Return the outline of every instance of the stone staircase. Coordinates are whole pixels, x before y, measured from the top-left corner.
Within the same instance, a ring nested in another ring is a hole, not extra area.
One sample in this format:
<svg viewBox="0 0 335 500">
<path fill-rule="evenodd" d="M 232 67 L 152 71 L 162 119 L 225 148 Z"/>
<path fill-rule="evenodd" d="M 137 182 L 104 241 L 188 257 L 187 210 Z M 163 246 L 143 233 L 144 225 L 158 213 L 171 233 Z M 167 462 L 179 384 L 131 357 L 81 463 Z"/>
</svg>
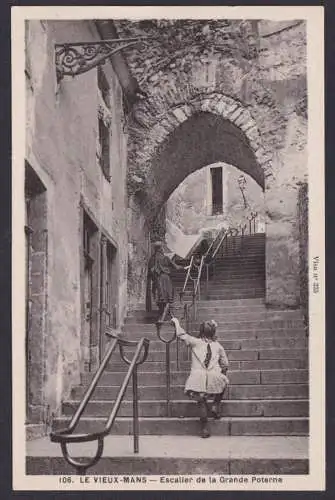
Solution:
<svg viewBox="0 0 335 500">
<path fill-rule="evenodd" d="M 243 239 L 239 236 L 234 237 L 230 237 L 217 254 L 214 265 L 209 268 L 210 285 L 207 290 L 206 281 L 206 269 L 204 268 L 200 284 L 200 295 L 202 299 L 216 300 L 224 300 L 238 298 L 264 298 L 265 294 L 265 235 L 261 233 L 253 235 L 246 235 Z M 176 293 L 182 289 L 185 276 L 184 272 L 177 271 L 173 273 L 173 278 L 176 288 Z M 187 287 L 184 299 L 191 298 L 192 290 L 192 282 L 190 281 Z"/>
<path fill-rule="evenodd" d="M 165 395 L 165 346 L 157 337 L 155 325 L 156 312 L 149 316 L 142 310 L 135 311 L 125 320 L 124 333 L 127 338 L 140 338 L 144 336 L 150 339 L 150 352 L 147 360 L 139 369 L 138 381 L 139 385 L 140 442 L 146 451 L 139 458 L 129 453 L 132 428 L 132 389 L 130 384 L 113 428 L 111 437 L 128 443 L 128 451 L 118 452 L 111 447 L 112 474 L 127 474 L 133 471 L 144 474 L 153 473 L 160 467 L 160 473 L 167 473 L 179 464 L 174 473 L 183 470 L 185 474 L 193 474 L 196 466 L 197 473 L 214 473 L 220 468 L 228 473 L 274 474 L 279 473 L 308 473 L 307 451 L 297 456 L 292 450 L 307 446 L 309 405 L 308 394 L 308 342 L 301 312 L 297 310 L 268 310 L 264 303 L 264 235 L 248 237 L 240 254 L 236 252 L 239 241 L 218 258 L 207 290 L 203 279 L 201 283 L 201 299 L 198 304 L 198 321 L 213 318 L 218 322 L 218 338 L 225 348 L 230 362 L 229 373 L 230 384 L 222 404 L 222 418 L 218 421 L 210 421 L 212 436 L 211 440 L 202 440 L 198 437 L 199 427 L 197 405 L 185 396 L 183 390 L 189 368 L 189 354 L 184 346 L 180 346 L 178 368 L 176 358 L 176 341 L 171 346 L 171 416 L 167 417 Z M 104 375 L 82 419 L 79 430 L 85 432 L 93 432 L 103 427 L 127 368 L 121 361 L 118 353 L 114 353 L 109 369 Z M 71 399 L 63 403 L 63 416 L 54 421 L 54 428 L 64 427 L 78 404 L 92 376 L 84 373 L 81 386 L 73 388 Z M 70 470 L 60 458 L 49 464 L 58 474 Z M 239 457 L 234 457 L 234 447 L 230 447 L 233 439 L 238 449 L 239 442 L 252 442 L 251 450 L 242 446 Z M 40 457 L 30 457 L 27 463 L 29 472 L 34 474 Z M 182 287 L 182 278 L 177 272 L 174 278 L 177 291 Z M 203 442 L 212 440 L 213 455 L 203 452 L 209 445 Z M 157 444 L 170 437 L 170 446 L 165 444 L 160 451 Z M 269 455 L 266 440 L 277 443 Z M 291 440 L 299 440 L 286 452 L 281 453 Z M 181 317 L 183 307 L 176 301 L 176 314 Z M 172 333 L 172 326 L 164 325 L 164 334 Z M 189 455 L 185 454 L 184 446 L 188 446 Z M 97 464 L 95 473 L 101 473 Z"/>
</svg>

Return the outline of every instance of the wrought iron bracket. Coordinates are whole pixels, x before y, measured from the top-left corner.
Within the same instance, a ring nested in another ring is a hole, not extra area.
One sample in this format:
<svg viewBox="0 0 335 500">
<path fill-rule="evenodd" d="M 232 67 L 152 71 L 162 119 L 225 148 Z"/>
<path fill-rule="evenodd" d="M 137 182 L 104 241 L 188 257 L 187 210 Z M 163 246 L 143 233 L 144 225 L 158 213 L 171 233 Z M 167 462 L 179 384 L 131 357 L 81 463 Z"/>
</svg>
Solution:
<svg viewBox="0 0 335 500">
<path fill-rule="evenodd" d="M 89 42 L 79 42 L 59 43 L 55 44 L 55 62 L 57 83 L 61 82 L 64 76 L 75 76 L 86 72 L 100 65 L 105 63 L 108 58 L 117 53 L 127 48 L 135 45 L 139 43 L 145 43 L 151 38 L 143 36 L 139 37 L 119 39 L 112 39 Z"/>
</svg>

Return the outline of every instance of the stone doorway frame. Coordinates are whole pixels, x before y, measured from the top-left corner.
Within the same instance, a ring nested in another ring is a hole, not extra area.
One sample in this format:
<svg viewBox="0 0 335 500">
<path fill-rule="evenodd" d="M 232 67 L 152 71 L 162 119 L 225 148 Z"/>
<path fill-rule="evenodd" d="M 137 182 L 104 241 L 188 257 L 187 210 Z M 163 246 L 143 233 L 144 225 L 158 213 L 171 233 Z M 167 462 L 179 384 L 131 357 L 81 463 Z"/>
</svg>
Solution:
<svg viewBox="0 0 335 500">
<path fill-rule="evenodd" d="M 47 188 L 32 165 L 26 159 L 25 164 L 25 178 L 26 222 L 25 228 L 26 236 L 26 331 L 26 417 L 28 423 L 38 423 L 43 422 L 45 417 L 44 394 L 46 351 L 47 317 L 48 258 L 47 203 Z"/>
</svg>

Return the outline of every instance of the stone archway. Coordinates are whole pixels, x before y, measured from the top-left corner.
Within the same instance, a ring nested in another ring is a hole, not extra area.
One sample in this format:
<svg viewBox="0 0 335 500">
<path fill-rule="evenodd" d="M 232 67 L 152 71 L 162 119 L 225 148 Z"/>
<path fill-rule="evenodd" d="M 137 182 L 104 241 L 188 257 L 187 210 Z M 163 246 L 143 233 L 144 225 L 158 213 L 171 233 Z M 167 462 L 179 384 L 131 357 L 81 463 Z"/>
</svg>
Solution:
<svg viewBox="0 0 335 500">
<path fill-rule="evenodd" d="M 129 221 L 130 225 L 129 264 L 129 294 L 137 299 L 143 299 L 145 279 L 145 264 L 147 260 L 149 247 L 149 235 L 153 222 L 163 205 L 177 186 L 190 174 L 207 165 L 220 161 L 233 165 L 249 175 L 264 189 L 272 176 L 270 159 L 263 148 L 256 123 L 248 109 L 228 96 L 216 93 L 199 97 L 182 106 L 174 106 L 163 116 L 157 117 L 152 127 L 146 129 L 146 134 L 142 136 L 142 140 L 135 156 L 128 173 L 130 200 Z"/>
<path fill-rule="evenodd" d="M 169 43 L 147 49 L 140 60 L 137 54 L 127 54 L 131 69 L 148 98 L 135 104 L 128 126 L 128 171 L 130 240 L 129 249 L 129 294 L 139 302 L 143 296 L 145 280 L 144 266 L 147 258 L 150 223 L 170 191 L 184 177 L 180 169 L 170 173 L 170 178 L 164 180 L 159 167 L 163 152 L 168 150 L 173 137 L 193 122 L 218 119 L 228 138 L 229 130 L 241 139 L 238 143 L 253 167 L 253 177 L 264 187 L 266 210 L 266 302 L 273 305 L 299 306 L 300 300 L 299 268 L 300 264 L 297 216 L 298 190 L 301 182 L 306 182 L 306 147 L 307 137 L 305 39 L 305 25 L 300 25 L 277 35 L 261 37 L 263 27 L 251 22 L 222 21 L 217 30 L 204 21 L 197 24 L 195 33 L 182 43 L 175 42 L 176 48 L 172 52 L 170 40 L 174 27 L 165 26 L 161 29 L 150 25 L 147 33 L 158 31 L 169 39 Z M 125 22 L 119 22 L 118 29 L 128 36 L 135 30 L 147 30 L 146 26 Z M 223 45 L 227 50 L 223 52 L 219 40 L 225 31 L 229 40 L 236 28 L 240 44 Z M 207 146 L 196 161 L 213 161 Z M 243 170 L 247 167 L 235 156 L 232 163 Z M 291 40 L 298 43 L 291 50 Z M 211 137 L 209 143 L 218 142 Z M 273 67 L 274 59 L 279 63 Z"/>
<path fill-rule="evenodd" d="M 273 176 L 271 168 L 271 157 L 263 146 L 256 122 L 247 108 L 237 101 L 227 96 L 217 93 L 196 96 L 186 104 L 174 106 L 165 113 L 158 115 L 154 113 L 155 123 L 147 115 L 146 133 L 133 128 L 133 141 L 129 156 L 130 162 L 128 173 L 128 183 L 131 195 L 135 196 L 150 220 L 156 215 L 162 205 L 180 182 L 189 174 L 208 164 L 218 161 L 224 161 L 234 165 L 253 177 L 263 190 Z M 140 121 L 141 111 L 136 110 L 136 118 Z M 152 127 L 147 126 L 151 120 Z"/>
</svg>

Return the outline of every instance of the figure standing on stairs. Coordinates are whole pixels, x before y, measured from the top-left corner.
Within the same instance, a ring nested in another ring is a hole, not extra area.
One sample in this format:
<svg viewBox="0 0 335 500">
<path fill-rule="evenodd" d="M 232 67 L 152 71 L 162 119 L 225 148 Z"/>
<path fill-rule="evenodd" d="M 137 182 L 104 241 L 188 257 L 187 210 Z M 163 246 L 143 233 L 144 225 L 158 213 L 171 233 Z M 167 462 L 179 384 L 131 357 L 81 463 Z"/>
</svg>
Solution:
<svg viewBox="0 0 335 500">
<path fill-rule="evenodd" d="M 172 317 L 172 311 L 171 311 L 173 300 L 173 288 L 171 278 L 170 276 L 172 269 L 184 269 L 184 267 L 178 265 L 174 262 L 166 255 L 164 253 L 163 248 L 163 244 L 160 240 L 153 243 L 154 250 L 149 260 L 148 269 L 148 289 L 149 291 L 147 295 L 151 295 L 151 291 L 156 300 L 159 311 L 159 315 L 161 318 L 166 305 L 170 304 L 170 312 Z M 149 288 L 152 283 L 152 289 Z"/>
<path fill-rule="evenodd" d="M 208 417 L 212 416 L 216 419 L 220 419 L 220 406 L 223 395 L 229 381 L 226 375 L 228 368 L 228 359 L 223 347 L 216 339 L 216 331 L 217 325 L 214 320 L 206 321 L 200 324 L 200 333 L 199 338 L 194 337 L 185 333 L 185 330 L 181 327 L 177 318 L 171 320 L 175 327 L 177 336 L 191 347 L 192 353 L 191 370 L 185 386 L 185 393 L 197 402 L 200 410 L 201 436 L 204 438 L 210 437 L 210 431 L 208 427 Z M 209 408 L 209 400 L 213 400 L 212 409 Z"/>
</svg>

